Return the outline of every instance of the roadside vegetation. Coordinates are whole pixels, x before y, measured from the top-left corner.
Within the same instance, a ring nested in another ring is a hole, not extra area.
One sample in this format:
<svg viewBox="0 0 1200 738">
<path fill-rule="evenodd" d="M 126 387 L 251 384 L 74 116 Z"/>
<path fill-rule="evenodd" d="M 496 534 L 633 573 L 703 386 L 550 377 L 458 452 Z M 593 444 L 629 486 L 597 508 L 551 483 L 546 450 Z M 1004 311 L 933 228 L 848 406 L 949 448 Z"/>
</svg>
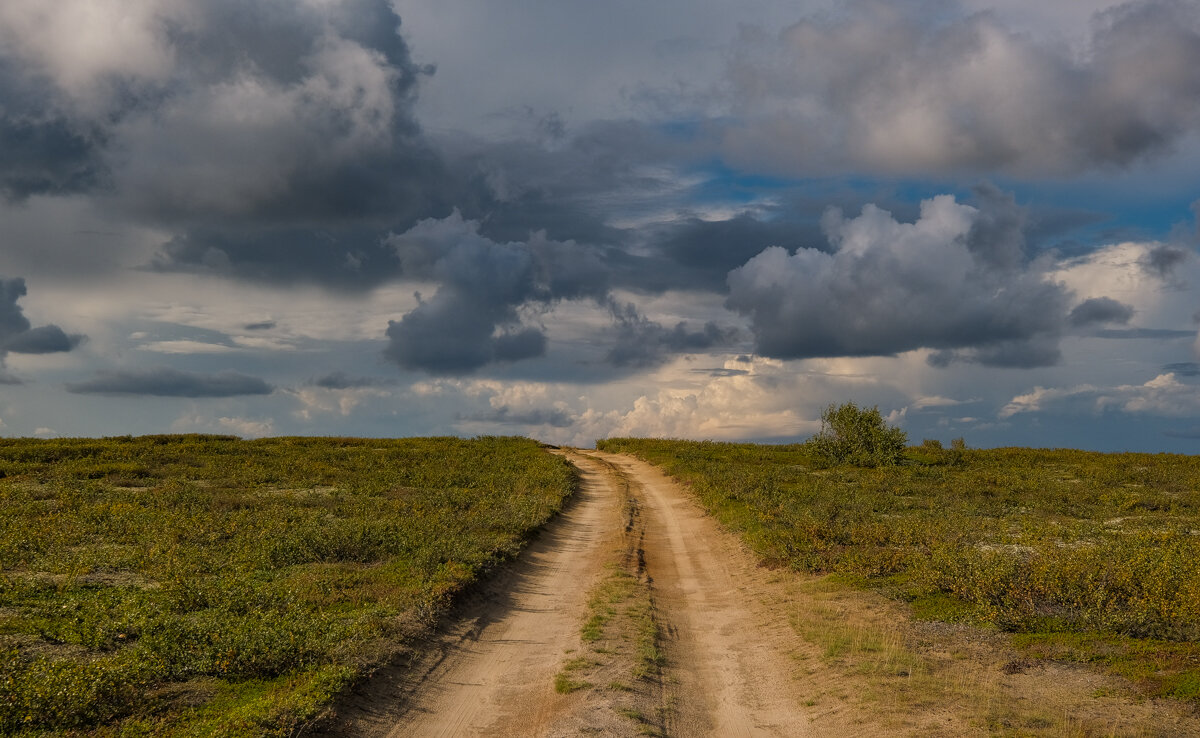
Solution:
<svg viewBox="0 0 1200 738">
<path fill-rule="evenodd" d="M 832 576 L 840 582 L 872 588 L 909 603 L 915 618 L 979 625 L 1013 633 L 1013 642 L 1031 657 L 1091 663 L 1132 680 L 1149 696 L 1171 696 L 1200 704 L 1200 457 L 1159 454 L 1107 454 L 1066 450 L 1007 449 L 969 450 L 959 440 L 947 448 L 934 440 L 905 450 L 893 465 L 866 458 L 870 466 L 854 466 L 852 456 L 834 457 L 817 443 L 778 446 L 640 439 L 610 439 L 596 444 L 601 450 L 633 454 L 659 466 L 691 487 L 702 504 L 771 564 Z"/>
<path fill-rule="evenodd" d="M 284 438 L 244 441 L 231 437 L 187 436 L 57 440 L 0 439 L 0 735 L 288 735 L 319 716 L 338 695 L 372 668 L 403 655 L 407 644 L 426 630 L 459 590 L 520 549 L 528 534 L 558 510 L 575 479 L 569 465 L 530 440 L 514 438 L 340 439 Z"/>
</svg>

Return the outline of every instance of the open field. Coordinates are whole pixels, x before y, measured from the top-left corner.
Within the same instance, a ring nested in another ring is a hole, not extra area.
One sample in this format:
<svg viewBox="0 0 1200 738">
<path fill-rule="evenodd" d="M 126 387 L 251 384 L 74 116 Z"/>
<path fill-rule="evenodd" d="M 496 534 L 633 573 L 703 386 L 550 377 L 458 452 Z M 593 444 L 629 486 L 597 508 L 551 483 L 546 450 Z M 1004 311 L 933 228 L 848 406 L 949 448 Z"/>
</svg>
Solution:
<svg viewBox="0 0 1200 738">
<path fill-rule="evenodd" d="M 1200 457 L 1017 449 L 948 451 L 931 446 L 909 449 L 905 465 L 879 468 L 825 467 L 803 447 L 628 439 L 613 439 L 597 444 L 604 451 L 637 454 L 688 484 L 706 509 L 735 531 L 767 562 L 804 571 L 832 574 L 837 580 L 874 589 L 908 603 L 916 619 L 978 625 L 1008 633 L 1031 665 L 1045 660 L 1088 663 L 1132 680 L 1145 695 L 1174 697 L 1200 705 Z"/>
<path fill-rule="evenodd" d="M 284 735 L 320 714 L 333 698 L 373 666 L 403 655 L 405 643 L 424 632 L 453 594 L 520 548 L 528 534 L 557 511 L 574 484 L 571 467 L 530 440 L 509 438 L 384 440 L 284 438 L 249 441 L 209 436 L 155 437 L 40 441 L 0 439 L 0 733 L 128 735 Z"/>
</svg>

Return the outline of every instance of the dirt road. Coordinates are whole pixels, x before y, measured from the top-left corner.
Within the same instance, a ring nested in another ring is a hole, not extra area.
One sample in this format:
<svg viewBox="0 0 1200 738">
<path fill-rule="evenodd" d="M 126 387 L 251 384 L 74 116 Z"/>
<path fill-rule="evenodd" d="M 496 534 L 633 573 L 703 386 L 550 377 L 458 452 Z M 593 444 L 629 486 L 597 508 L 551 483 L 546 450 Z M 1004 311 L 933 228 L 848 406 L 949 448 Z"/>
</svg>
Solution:
<svg viewBox="0 0 1200 738">
<path fill-rule="evenodd" d="M 654 584 L 659 616 L 667 627 L 667 700 L 666 728 L 669 735 L 770 736 L 806 736 L 807 723 L 790 675 L 795 665 L 785 655 L 793 638 L 786 622 L 770 621 L 754 608 L 762 595 L 760 569 L 733 535 L 723 530 L 692 501 L 677 484 L 649 465 L 629 457 L 595 452 L 590 456 L 610 465 L 632 482 L 641 500 L 646 529 L 644 540 L 646 568 Z"/>
<path fill-rule="evenodd" d="M 1200 735 L 1200 721 L 1179 703 L 1142 700 L 1118 679 L 1064 663 L 1025 667 L 1001 634 L 935 623 L 914 623 L 900 604 L 875 594 L 848 589 L 818 577 L 762 568 L 736 537 L 705 515 L 689 494 L 655 468 L 625 455 L 564 451 L 581 472 L 583 485 L 568 506 L 519 557 L 473 597 L 417 664 L 382 675 L 345 707 L 331 735 L 386 736 L 781 736 L 984 736 L 1011 730 L 1031 735 Z M 613 620 L 604 636 L 586 643 L 580 627 L 602 615 Z M 651 657 L 645 656 L 645 623 L 650 622 Z M 612 624 L 630 615 L 624 627 Z"/>
<path fill-rule="evenodd" d="M 795 736 L 806 734 L 806 721 L 790 687 L 789 664 L 780 647 L 787 625 L 763 621 L 747 604 L 754 599 L 755 566 L 731 534 L 721 530 L 675 485 L 650 466 L 627 457 L 590 452 L 569 454 L 582 474 L 582 487 L 571 506 L 525 551 L 511 571 L 469 606 L 459 625 L 446 635 L 440 657 L 420 672 L 397 706 L 357 720 L 356 731 L 367 736 L 549 736 L 583 734 L 643 735 L 645 723 L 601 717 L 603 695 L 558 694 L 554 681 L 566 655 L 578 650 L 588 591 L 605 574 L 605 564 L 628 537 L 630 524 L 621 503 L 632 494 L 640 511 L 637 546 L 654 593 L 655 615 L 661 625 L 665 666 L 650 691 L 658 713 L 655 721 L 668 735 Z"/>
<path fill-rule="evenodd" d="M 422 674 L 402 706 L 404 710 L 390 726 L 374 724 L 365 734 L 392 736 L 534 736 L 547 734 L 572 700 L 554 690 L 554 679 L 565 651 L 578 645 L 582 612 L 589 585 L 599 575 L 599 553 L 619 531 L 620 512 L 602 470 L 584 468 L 582 487 L 562 514 L 543 531 L 504 575 L 491 582 L 475 603 L 468 606 L 460 624 L 444 638 L 443 657 Z"/>
</svg>

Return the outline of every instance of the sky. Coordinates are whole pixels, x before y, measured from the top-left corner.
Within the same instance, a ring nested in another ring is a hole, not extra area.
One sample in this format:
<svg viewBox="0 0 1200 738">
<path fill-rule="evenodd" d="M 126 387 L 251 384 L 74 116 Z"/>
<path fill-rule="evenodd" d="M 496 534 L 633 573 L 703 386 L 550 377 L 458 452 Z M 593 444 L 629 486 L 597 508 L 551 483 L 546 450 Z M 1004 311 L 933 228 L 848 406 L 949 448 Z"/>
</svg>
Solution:
<svg viewBox="0 0 1200 738">
<path fill-rule="evenodd" d="M 611 435 L 788 442 L 810 437 L 830 403 L 875 406 L 913 440 L 964 438 L 967 444 L 1200 453 L 1200 5 L 1187 0 L 1047 1 L 583 0 L 8 0 L 0 5 L 0 435 L 49 437 L 196 432 L 259 436 L 521 435 L 580 446 Z"/>
</svg>

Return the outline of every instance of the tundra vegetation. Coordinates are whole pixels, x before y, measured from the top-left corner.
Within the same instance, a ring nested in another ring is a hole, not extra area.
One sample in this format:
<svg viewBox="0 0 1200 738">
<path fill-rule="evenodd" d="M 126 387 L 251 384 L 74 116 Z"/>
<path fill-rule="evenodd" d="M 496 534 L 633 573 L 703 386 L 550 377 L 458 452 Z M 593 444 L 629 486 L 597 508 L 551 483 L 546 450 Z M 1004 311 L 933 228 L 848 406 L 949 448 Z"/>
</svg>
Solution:
<svg viewBox="0 0 1200 738">
<path fill-rule="evenodd" d="M 457 591 L 518 550 L 529 533 L 557 511 L 575 479 L 569 466 L 530 440 L 514 438 L 340 439 L 286 438 L 245 441 L 229 437 L 191 435 L 63 440 L 0 439 L 0 733 L 22 735 L 287 735 L 317 717 L 336 697 L 373 667 L 404 656 L 406 645 L 428 628 Z"/>
<path fill-rule="evenodd" d="M 1086 662 L 1128 678 L 1146 694 L 1200 702 L 1200 457 L 1162 454 L 1105 453 L 1015 448 L 972 450 L 957 439 L 949 449 L 934 440 L 905 449 L 897 465 L 866 458 L 867 467 L 847 463 L 855 457 L 830 455 L 822 442 L 776 446 L 707 442 L 616 438 L 597 443 L 605 451 L 633 454 L 659 466 L 690 487 L 700 502 L 770 564 L 821 574 L 846 584 L 872 588 L 910 603 L 915 618 L 965 623 L 1007 631 L 1029 657 Z"/>
</svg>

